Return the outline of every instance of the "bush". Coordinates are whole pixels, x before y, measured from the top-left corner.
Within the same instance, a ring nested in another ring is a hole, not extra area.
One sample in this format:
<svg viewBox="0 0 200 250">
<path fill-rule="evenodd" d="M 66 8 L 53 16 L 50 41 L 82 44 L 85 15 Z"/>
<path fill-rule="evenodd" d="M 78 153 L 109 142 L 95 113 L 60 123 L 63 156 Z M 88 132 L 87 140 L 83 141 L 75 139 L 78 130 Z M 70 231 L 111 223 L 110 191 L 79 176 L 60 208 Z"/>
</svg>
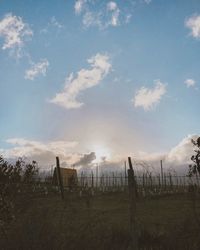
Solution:
<svg viewBox="0 0 200 250">
<path fill-rule="evenodd" d="M 10 164 L 6 161 L 0 155 L 0 233 L 6 234 L 6 230 L 8 225 L 15 217 L 15 213 L 17 210 L 17 195 L 23 190 L 30 191 L 30 188 L 24 190 L 24 185 L 32 186 L 38 173 L 38 167 L 36 162 L 34 161 L 30 164 L 26 164 L 21 158 L 17 160 L 15 164 Z"/>
<path fill-rule="evenodd" d="M 194 175 L 200 175 L 200 136 L 197 140 L 193 140 L 193 138 L 191 141 L 194 146 L 195 146 L 195 151 L 194 149 L 195 154 L 193 155 L 192 155 L 191 159 L 193 162 L 193 164 L 190 164 L 189 167 L 189 176 L 192 177 Z"/>
</svg>

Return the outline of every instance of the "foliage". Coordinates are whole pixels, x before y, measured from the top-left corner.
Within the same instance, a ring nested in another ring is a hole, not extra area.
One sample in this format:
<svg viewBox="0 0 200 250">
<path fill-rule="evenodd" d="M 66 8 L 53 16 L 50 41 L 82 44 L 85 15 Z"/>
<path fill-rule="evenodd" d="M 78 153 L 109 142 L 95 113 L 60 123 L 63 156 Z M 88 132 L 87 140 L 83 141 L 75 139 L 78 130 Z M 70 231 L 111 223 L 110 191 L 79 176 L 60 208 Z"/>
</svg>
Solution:
<svg viewBox="0 0 200 250">
<path fill-rule="evenodd" d="M 25 183 L 30 183 L 34 182 L 36 175 L 37 177 L 38 171 L 38 166 L 36 161 L 32 161 L 32 164 L 29 164 L 25 165 L 25 169 L 24 173 L 23 180 Z"/>
<path fill-rule="evenodd" d="M 197 140 L 193 140 L 193 138 L 191 141 L 194 146 L 195 146 L 195 151 L 194 149 L 195 154 L 193 155 L 192 155 L 191 159 L 193 162 L 193 164 L 190 164 L 189 167 L 189 175 L 190 177 L 194 175 L 200 175 L 200 136 Z"/>
<path fill-rule="evenodd" d="M 14 213 L 15 210 L 16 212 L 16 199 L 18 194 L 23 190 L 27 190 L 29 189 L 24 189 L 24 184 L 28 184 L 32 185 L 34 183 L 34 179 L 35 177 L 38 173 L 38 167 L 36 162 L 34 161 L 30 164 L 25 164 L 25 162 L 20 158 L 17 160 L 15 164 L 11 164 L 6 161 L 0 155 L 0 233 L 5 233 L 7 225 L 15 218 Z"/>
</svg>

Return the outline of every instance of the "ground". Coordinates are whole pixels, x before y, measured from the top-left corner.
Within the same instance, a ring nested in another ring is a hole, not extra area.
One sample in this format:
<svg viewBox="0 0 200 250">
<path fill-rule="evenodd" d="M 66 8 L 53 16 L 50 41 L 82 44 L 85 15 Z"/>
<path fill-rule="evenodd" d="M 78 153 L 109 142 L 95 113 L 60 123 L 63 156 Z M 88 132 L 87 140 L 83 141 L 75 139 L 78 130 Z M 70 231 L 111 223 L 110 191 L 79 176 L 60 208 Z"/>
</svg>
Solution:
<svg viewBox="0 0 200 250">
<path fill-rule="evenodd" d="M 1 249 L 40 249 L 47 249 L 100 250 L 115 250 L 131 249 L 130 220 L 129 200 L 127 193 L 110 193 L 96 195 L 91 198 L 85 197 L 80 197 L 76 194 L 65 194 L 65 199 L 63 202 L 58 194 L 31 198 L 24 204 L 24 208 L 16 212 L 15 218 L 8 227 L 6 233 L 6 237 L 0 240 L 1 244 Z M 137 203 L 137 219 L 138 237 L 140 249 L 197 249 L 200 244 L 198 214 L 200 210 L 200 201 L 194 207 L 194 200 L 192 194 L 175 194 L 169 195 L 139 199 Z"/>
</svg>

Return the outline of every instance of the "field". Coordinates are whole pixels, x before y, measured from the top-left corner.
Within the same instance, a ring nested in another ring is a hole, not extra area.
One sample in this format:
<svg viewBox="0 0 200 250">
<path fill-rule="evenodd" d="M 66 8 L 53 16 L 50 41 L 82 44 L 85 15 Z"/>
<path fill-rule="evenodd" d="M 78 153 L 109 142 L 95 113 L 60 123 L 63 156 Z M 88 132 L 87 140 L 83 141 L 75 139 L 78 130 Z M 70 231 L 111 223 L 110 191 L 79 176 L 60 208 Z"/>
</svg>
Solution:
<svg viewBox="0 0 200 250">
<path fill-rule="evenodd" d="M 127 192 L 110 192 L 103 194 L 99 192 L 93 196 L 82 195 L 81 198 L 78 193 L 65 193 L 65 198 L 63 202 L 58 194 L 51 194 L 28 198 L 19 200 L 20 204 L 19 209 L 15 211 L 15 220 L 9 224 L 6 231 L 6 235 L 0 239 L 2 249 L 55 249 L 92 250 L 131 249 L 130 218 L 129 197 Z M 169 194 L 158 196 L 142 198 L 138 198 L 137 203 L 136 214 L 139 249 L 199 249 L 200 241 L 199 225 L 197 211 L 200 211 L 200 202 L 194 203 L 193 194 L 188 193 L 184 194 Z"/>
</svg>

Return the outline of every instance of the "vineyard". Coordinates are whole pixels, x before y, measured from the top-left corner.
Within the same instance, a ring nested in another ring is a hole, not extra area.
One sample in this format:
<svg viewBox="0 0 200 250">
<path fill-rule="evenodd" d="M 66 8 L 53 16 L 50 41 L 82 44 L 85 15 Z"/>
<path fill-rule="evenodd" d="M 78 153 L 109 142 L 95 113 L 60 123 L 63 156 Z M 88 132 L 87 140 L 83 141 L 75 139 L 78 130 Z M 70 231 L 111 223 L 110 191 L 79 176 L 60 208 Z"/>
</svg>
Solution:
<svg viewBox="0 0 200 250">
<path fill-rule="evenodd" d="M 115 173 L 91 172 L 90 174 L 82 172 L 77 174 L 77 180 L 74 184 L 69 186 L 63 185 L 65 176 L 60 175 L 55 184 L 52 174 L 39 179 L 38 170 L 35 163 L 23 166 L 25 171 L 21 169 L 22 161 L 14 166 L 8 166 L 2 159 L 1 170 L 1 177 L 0 230 L 1 237 L 0 244 L 1 249 L 108 249 L 190 249 L 198 249 L 199 243 L 200 214 L 199 183 L 198 175 L 194 176 L 178 176 L 163 172 L 155 176 L 146 172 L 139 176 L 134 176 L 134 166 L 130 165 L 127 171 Z M 55 167 L 59 169 L 59 164 Z"/>
</svg>

